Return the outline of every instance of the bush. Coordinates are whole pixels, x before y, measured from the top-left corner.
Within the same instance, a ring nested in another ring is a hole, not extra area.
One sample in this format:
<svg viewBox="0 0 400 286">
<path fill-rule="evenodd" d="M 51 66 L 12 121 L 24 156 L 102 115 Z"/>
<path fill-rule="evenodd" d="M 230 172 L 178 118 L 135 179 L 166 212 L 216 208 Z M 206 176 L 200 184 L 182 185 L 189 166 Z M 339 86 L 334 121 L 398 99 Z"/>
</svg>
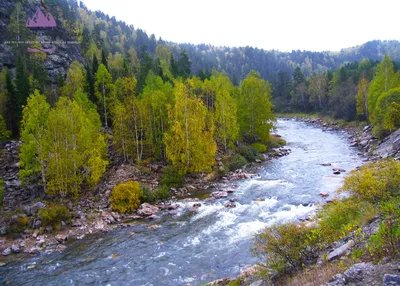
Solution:
<svg viewBox="0 0 400 286">
<path fill-rule="evenodd" d="M 256 160 L 259 153 L 257 149 L 251 146 L 239 146 L 236 151 L 247 160 L 247 161 L 252 162 Z"/>
<path fill-rule="evenodd" d="M 316 227 L 308 227 L 303 224 L 297 224 L 292 222 L 269 227 L 262 232 L 256 235 L 255 240 L 255 245 L 252 250 L 256 255 L 261 257 L 266 260 L 267 267 L 278 272 L 281 275 L 289 271 L 301 269 L 305 266 L 315 262 L 323 245 L 322 242 L 322 231 Z"/>
<path fill-rule="evenodd" d="M 271 135 L 267 144 L 269 149 L 277 148 L 286 145 L 286 141 L 279 137 L 272 135 Z"/>
<path fill-rule="evenodd" d="M 177 187 L 181 186 L 183 182 L 186 174 L 174 166 L 169 166 L 163 169 L 163 176 L 161 180 L 161 184 L 166 186 L 169 187 Z"/>
<path fill-rule="evenodd" d="M 237 169 L 242 168 L 245 164 L 246 166 L 247 162 L 246 159 L 242 156 L 238 154 L 234 154 L 236 155 L 233 155 L 229 164 L 229 168 L 232 172 L 233 171 Z"/>
<path fill-rule="evenodd" d="M 343 186 L 340 191 L 342 192 L 347 191 L 357 199 L 368 201 L 372 203 L 377 203 L 387 201 L 394 197 L 400 196 L 400 162 L 393 160 L 385 160 L 363 166 L 360 170 L 355 170 L 350 173 L 350 176 L 346 177 Z"/>
<path fill-rule="evenodd" d="M 63 205 L 53 204 L 49 204 L 46 208 L 43 209 L 39 209 L 39 216 L 42 222 L 43 226 L 50 226 L 54 229 L 57 230 L 61 229 L 62 225 L 62 222 L 69 222 L 71 218 L 71 214 L 67 207 Z"/>
<path fill-rule="evenodd" d="M 25 214 L 19 215 L 10 215 L 5 219 L 6 227 L 6 231 L 7 235 L 13 238 L 15 238 L 19 236 L 24 230 L 28 228 L 28 224 L 29 220 L 27 216 Z"/>
<path fill-rule="evenodd" d="M 378 232 L 370 237 L 369 247 L 370 253 L 374 256 L 382 257 L 385 256 L 395 256 L 400 254 L 400 199 L 399 198 L 383 204 L 381 207 L 382 219 Z"/>
<path fill-rule="evenodd" d="M 140 184 L 135 181 L 129 181 L 126 183 L 122 183 L 116 186 L 113 190 L 110 197 L 111 204 L 111 208 L 116 211 L 120 213 L 126 213 L 131 212 L 137 209 L 140 205 L 143 195 Z"/>
<path fill-rule="evenodd" d="M 261 143 L 255 143 L 251 146 L 254 148 L 260 153 L 265 153 L 267 150 L 267 146 Z"/>
<path fill-rule="evenodd" d="M 342 238 L 359 226 L 365 225 L 377 215 L 377 211 L 371 203 L 356 200 L 352 198 L 348 198 L 343 200 L 335 201 L 326 205 L 319 215 L 321 219 L 319 223 L 327 242 L 332 242 L 340 238 Z"/>
<path fill-rule="evenodd" d="M 141 187 L 143 195 L 143 202 L 154 203 L 160 201 L 165 201 L 169 199 L 170 199 L 171 194 L 169 188 L 166 186 L 162 186 L 158 188 L 153 191 L 150 191 L 150 190 L 147 186 L 141 185 Z"/>
</svg>

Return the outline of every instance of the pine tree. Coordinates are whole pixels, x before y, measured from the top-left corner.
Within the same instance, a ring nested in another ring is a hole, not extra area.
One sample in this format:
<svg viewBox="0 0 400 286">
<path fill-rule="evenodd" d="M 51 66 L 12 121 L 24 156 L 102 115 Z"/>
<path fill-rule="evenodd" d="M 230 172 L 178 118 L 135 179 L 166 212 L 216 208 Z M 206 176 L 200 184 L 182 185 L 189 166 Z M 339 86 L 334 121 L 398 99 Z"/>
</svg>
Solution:
<svg viewBox="0 0 400 286">
<path fill-rule="evenodd" d="M 15 82 L 16 90 L 16 102 L 15 100 L 16 108 L 16 115 L 15 113 L 16 125 L 12 131 L 15 137 L 19 132 L 19 126 L 22 119 L 22 108 L 26 103 L 28 97 L 30 93 L 30 86 L 28 74 L 26 70 L 24 62 L 21 56 L 17 58 L 16 73 L 16 78 Z M 14 104 L 13 99 L 9 100 L 9 104 Z"/>
</svg>

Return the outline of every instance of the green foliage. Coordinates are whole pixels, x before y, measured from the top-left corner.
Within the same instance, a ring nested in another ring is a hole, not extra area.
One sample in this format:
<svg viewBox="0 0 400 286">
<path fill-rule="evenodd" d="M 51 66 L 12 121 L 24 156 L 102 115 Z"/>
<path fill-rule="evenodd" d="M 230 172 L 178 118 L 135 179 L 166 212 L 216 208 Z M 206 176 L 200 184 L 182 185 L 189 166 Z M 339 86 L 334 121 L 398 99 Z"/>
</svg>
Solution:
<svg viewBox="0 0 400 286">
<path fill-rule="evenodd" d="M 248 163 L 246 159 L 242 156 L 238 154 L 234 154 L 236 155 L 233 155 L 229 163 L 229 169 L 232 171 L 234 171 L 241 168 Z"/>
<path fill-rule="evenodd" d="M 375 203 L 383 202 L 391 199 L 391 198 L 400 196 L 400 162 L 393 160 L 385 160 L 365 165 L 359 170 L 355 170 L 350 173 L 350 176 L 346 177 L 342 189 L 341 187 L 341 192 L 347 191 L 358 200 L 360 200 Z"/>
<path fill-rule="evenodd" d="M 171 198 L 171 194 L 168 186 L 161 186 L 154 190 L 155 191 L 150 191 L 148 187 L 143 185 L 141 185 L 143 196 L 142 202 L 155 203 L 161 201 L 165 201 Z"/>
<path fill-rule="evenodd" d="M 265 144 L 259 143 L 256 143 L 252 144 L 252 147 L 258 151 L 258 153 L 265 153 L 267 150 L 267 146 Z"/>
<path fill-rule="evenodd" d="M 285 145 L 286 145 L 286 141 L 283 139 L 279 137 L 273 135 L 269 137 L 271 138 L 270 139 L 267 144 L 268 148 L 272 149 L 281 147 Z"/>
<path fill-rule="evenodd" d="M 143 196 L 142 190 L 139 183 L 135 181 L 129 181 L 126 183 L 122 183 L 116 186 L 112 191 L 110 198 L 111 204 L 111 208 L 116 211 L 120 213 L 129 213 L 135 210 L 140 206 L 141 200 Z"/>
<path fill-rule="evenodd" d="M 372 204 L 364 201 L 360 201 L 353 198 L 348 198 L 341 200 L 336 200 L 325 206 L 319 215 L 320 219 L 319 225 L 323 232 L 326 241 L 331 242 L 342 238 L 359 226 L 363 226 L 371 220 L 377 215 L 377 211 Z"/>
<path fill-rule="evenodd" d="M 265 260 L 268 267 L 276 271 L 281 275 L 291 270 L 297 270 L 303 268 L 306 264 L 315 263 L 323 244 L 323 234 L 321 230 L 316 227 L 308 227 L 304 224 L 286 223 L 266 228 L 265 230 L 255 236 L 255 244 L 253 250 L 254 253 Z"/>
<path fill-rule="evenodd" d="M 12 214 L 8 214 L 5 218 L 6 230 L 7 235 L 13 238 L 15 238 L 19 236 L 24 230 L 28 228 L 29 219 L 28 218 L 25 214 L 14 215 L 11 213 Z"/>
<path fill-rule="evenodd" d="M 242 156 L 248 161 L 250 162 L 254 162 L 259 154 L 258 150 L 255 147 L 251 146 L 239 146 L 236 150 L 236 152 L 240 154 Z"/>
<path fill-rule="evenodd" d="M 380 209 L 382 216 L 382 221 L 379 227 L 378 232 L 370 237 L 370 245 L 369 249 L 371 254 L 378 257 L 389 256 L 395 257 L 395 256 L 400 254 L 400 199 L 397 198 L 384 203 L 383 203 Z"/>
<path fill-rule="evenodd" d="M 103 114 L 104 123 L 105 127 L 109 127 L 108 126 L 109 104 L 114 92 L 114 86 L 112 83 L 112 77 L 103 63 L 99 67 L 97 72 L 95 76 L 95 94 L 101 107 L 103 111 L 102 116 Z"/>
<path fill-rule="evenodd" d="M 42 222 L 43 226 L 50 226 L 54 229 L 52 230 L 57 230 L 61 229 L 62 225 L 62 222 L 67 223 L 71 220 L 71 214 L 69 210 L 66 206 L 53 203 L 49 203 L 46 207 L 47 208 L 39 209 L 39 216 Z"/>
<path fill-rule="evenodd" d="M 240 132 L 243 139 L 251 143 L 258 141 L 268 142 L 269 137 L 269 133 L 272 126 L 272 122 L 275 118 L 272 112 L 271 95 L 271 89 L 270 84 L 262 79 L 259 74 L 252 70 L 247 76 L 242 83 L 240 92 L 238 110 Z"/>
<path fill-rule="evenodd" d="M 165 141 L 167 158 L 172 161 L 172 164 L 184 172 L 195 172 L 210 171 L 212 166 L 215 165 L 215 156 L 217 148 L 216 144 L 213 138 L 213 128 L 207 121 L 207 109 L 199 98 L 190 98 L 188 88 L 182 83 L 175 84 L 175 106 L 169 110 L 169 120 L 171 124 L 171 129 L 165 135 Z"/>
<path fill-rule="evenodd" d="M 168 187 L 177 187 L 181 186 L 183 182 L 185 177 L 185 173 L 178 168 L 174 166 L 169 166 L 163 169 L 163 175 L 161 180 L 161 184 Z"/>
<path fill-rule="evenodd" d="M 11 136 L 11 132 L 7 129 L 5 121 L 2 115 L 0 113 L 0 140 L 1 138 L 5 139 L 9 138 Z"/>
</svg>

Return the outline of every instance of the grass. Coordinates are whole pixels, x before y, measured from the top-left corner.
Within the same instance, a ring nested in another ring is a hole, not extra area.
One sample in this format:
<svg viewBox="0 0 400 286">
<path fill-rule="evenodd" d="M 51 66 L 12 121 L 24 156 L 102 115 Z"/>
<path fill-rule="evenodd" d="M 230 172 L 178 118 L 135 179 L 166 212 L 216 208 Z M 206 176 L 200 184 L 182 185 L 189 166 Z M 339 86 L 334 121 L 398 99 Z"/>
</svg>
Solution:
<svg viewBox="0 0 400 286">
<path fill-rule="evenodd" d="M 296 273 L 292 276 L 288 276 L 278 281 L 277 285 L 282 286 L 306 286 L 323 285 L 329 281 L 334 275 L 341 273 L 347 269 L 352 265 L 357 262 L 350 258 L 346 258 L 345 260 L 339 260 L 319 266 L 315 266 L 304 270 L 302 272 Z"/>
</svg>

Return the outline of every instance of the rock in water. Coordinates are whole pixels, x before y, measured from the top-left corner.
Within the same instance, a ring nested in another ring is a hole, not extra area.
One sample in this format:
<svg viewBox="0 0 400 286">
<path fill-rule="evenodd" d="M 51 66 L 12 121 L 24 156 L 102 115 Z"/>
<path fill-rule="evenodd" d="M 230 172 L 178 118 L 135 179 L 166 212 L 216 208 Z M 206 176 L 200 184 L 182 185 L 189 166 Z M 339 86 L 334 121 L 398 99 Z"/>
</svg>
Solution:
<svg viewBox="0 0 400 286">
<path fill-rule="evenodd" d="M 155 215 L 158 211 L 159 210 L 158 207 L 151 205 L 147 203 L 143 203 L 140 207 L 138 211 L 137 212 L 138 215 L 144 216 L 148 216 Z"/>
<path fill-rule="evenodd" d="M 395 275 L 385 274 L 384 277 L 383 281 L 383 285 L 386 286 L 400 285 L 400 277 L 399 275 Z"/>
</svg>

